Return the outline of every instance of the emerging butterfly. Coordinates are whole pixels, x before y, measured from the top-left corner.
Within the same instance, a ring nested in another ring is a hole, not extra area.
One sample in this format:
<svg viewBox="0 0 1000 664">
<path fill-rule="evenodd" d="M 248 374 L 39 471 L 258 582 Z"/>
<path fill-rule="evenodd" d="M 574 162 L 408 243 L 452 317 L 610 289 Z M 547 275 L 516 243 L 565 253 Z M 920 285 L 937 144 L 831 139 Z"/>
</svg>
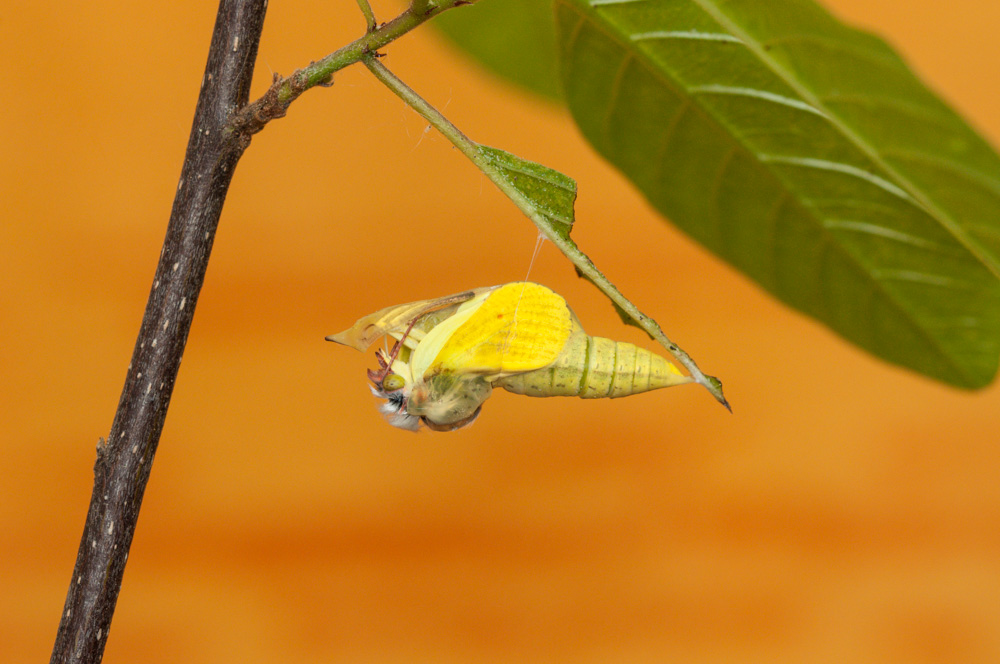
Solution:
<svg viewBox="0 0 1000 664">
<path fill-rule="evenodd" d="M 452 431 L 472 424 L 495 386 L 527 396 L 578 396 L 583 398 L 620 397 L 693 381 L 664 358 L 629 343 L 588 336 L 564 299 L 548 288 L 532 282 L 517 282 L 477 289 L 441 298 L 388 307 L 358 320 L 352 327 L 327 339 L 365 351 L 377 340 L 385 335 L 397 340 L 390 351 L 377 350 L 378 371 L 368 370 L 374 396 L 387 401 L 379 408 L 391 425 L 416 432 L 421 422 L 434 431 Z"/>
</svg>

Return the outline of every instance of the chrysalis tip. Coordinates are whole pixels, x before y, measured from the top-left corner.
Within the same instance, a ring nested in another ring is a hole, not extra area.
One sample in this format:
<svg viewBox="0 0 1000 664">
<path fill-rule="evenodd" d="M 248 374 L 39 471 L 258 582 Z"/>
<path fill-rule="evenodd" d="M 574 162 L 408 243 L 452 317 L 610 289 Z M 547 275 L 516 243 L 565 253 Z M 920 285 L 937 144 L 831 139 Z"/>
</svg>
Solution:
<svg viewBox="0 0 1000 664">
<path fill-rule="evenodd" d="M 717 378 L 709 375 L 705 375 L 706 382 L 705 386 L 716 399 L 720 403 L 731 413 L 733 412 L 731 407 L 728 401 L 723 394 L 721 381 Z"/>
</svg>

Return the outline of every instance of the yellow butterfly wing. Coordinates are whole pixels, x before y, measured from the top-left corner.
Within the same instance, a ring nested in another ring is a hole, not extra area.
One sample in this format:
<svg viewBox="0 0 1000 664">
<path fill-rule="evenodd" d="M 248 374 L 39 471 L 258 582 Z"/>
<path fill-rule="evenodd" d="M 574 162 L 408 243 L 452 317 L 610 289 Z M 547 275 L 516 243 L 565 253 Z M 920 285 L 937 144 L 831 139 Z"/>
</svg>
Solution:
<svg viewBox="0 0 1000 664">
<path fill-rule="evenodd" d="M 433 312 L 471 300 L 489 290 L 489 288 L 481 288 L 440 298 L 390 306 L 360 319 L 350 328 L 325 339 L 355 348 L 363 352 L 377 340 L 386 335 L 403 333 L 412 322 Z"/>
<path fill-rule="evenodd" d="M 572 331 L 572 314 L 564 299 L 548 288 L 531 282 L 515 282 L 500 287 L 486 296 L 481 303 L 477 303 L 469 316 L 449 334 L 423 375 L 425 379 L 440 373 L 462 374 L 467 373 L 496 376 L 516 374 L 543 368 L 555 361 L 562 351 Z"/>
</svg>

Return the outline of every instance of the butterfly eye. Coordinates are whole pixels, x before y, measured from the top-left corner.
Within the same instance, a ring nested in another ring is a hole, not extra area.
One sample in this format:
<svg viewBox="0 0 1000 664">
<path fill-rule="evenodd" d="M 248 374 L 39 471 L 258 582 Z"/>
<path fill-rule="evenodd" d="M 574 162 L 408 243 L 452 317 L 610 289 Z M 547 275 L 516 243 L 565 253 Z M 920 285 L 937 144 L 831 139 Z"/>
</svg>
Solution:
<svg viewBox="0 0 1000 664">
<path fill-rule="evenodd" d="M 399 374 L 388 374 L 382 382 L 382 388 L 387 392 L 397 391 L 405 386 L 405 381 Z"/>
</svg>

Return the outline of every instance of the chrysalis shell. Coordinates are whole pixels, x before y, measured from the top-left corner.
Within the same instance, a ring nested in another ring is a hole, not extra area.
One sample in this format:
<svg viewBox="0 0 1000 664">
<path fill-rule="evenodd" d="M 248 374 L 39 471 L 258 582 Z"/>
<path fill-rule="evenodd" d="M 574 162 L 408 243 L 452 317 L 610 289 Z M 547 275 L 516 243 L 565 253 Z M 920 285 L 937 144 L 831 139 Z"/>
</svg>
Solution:
<svg viewBox="0 0 1000 664">
<path fill-rule="evenodd" d="M 574 314 L 573 331 L 560 354 L 553 363 L 541 369 L 498 379 L 493 384 L 513 393 L 539 397 L 556 396 L 578 396 L 582 398 L 617 398 L 690 382 L 690 378 L 680 373 L 674 365 L 661 356 L 627 342 L 618 342 L 602 337 L 587 335 Z"/>
</svg>

